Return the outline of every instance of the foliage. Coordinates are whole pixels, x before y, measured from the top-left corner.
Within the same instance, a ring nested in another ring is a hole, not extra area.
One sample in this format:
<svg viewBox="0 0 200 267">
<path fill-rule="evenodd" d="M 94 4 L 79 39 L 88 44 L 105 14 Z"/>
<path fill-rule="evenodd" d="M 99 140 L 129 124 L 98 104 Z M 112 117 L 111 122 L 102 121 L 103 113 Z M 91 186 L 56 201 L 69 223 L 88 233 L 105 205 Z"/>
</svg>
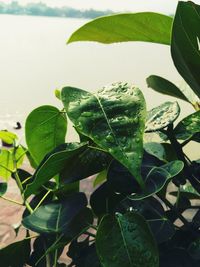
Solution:
<svg viewBox="0 0 200 267">
<path fill-rule="evenodd" d="M 199 20 L 200 6 L 190 2 L 179 2 L 171 30 L 172 18 L 153 13 L 126 14 L 103 17 L 90 22 L 82 27 L 73 34 L 69 41 L 92 40 L 106 43 L 122 41 L 146 41 L 170 44 L 173 60 L 179 72 L 191 87 L 192 99 L 174 84 L 161 77 L 152 74 L 147 80 L 148 86 L 159 92 L 185 101 L 193 105 L 196 111 L 183 119 L 176 122 L 181 111 L 178 102 L 166 102 L 147 112 L 144 96 L 138 88 L 123 82 L 111 84 L 93 93 L 77 88 L 67 86 L 55 93 L 65 107 L 61 110 L 51 106 L 42 106 L 31 112 L 26 121 L 26 133 L 27 149 L 21 146 L 13 134 L 0 132 L 0 139 L 12 144 L 12 148 L 0 150 L 0 174 L 3 180 L 0 184 L 0 197 L 6 199 L 7 183 L 8 179 L 15 179 L 21 193 L 25 209 L 21 223 L 26 229 L 26 238 L 0 250 L 1 266 L 22 266 L 26 263 L 33 266 L 121 267 L 140 267 L 199 266 L 200 262 L 200 219 L 200 207 L 191 201 L 200 200 L 200 160 L 191 161 L 183 150 L 191 140 L 200 143 L 200 112 L 198 67 L 200 63 L 197 42 L 199 34 Z M 80 137 L 80 142 L 65 142 L 67 117 L 73 124 Z M 78 181 L 92 176 L 94 189 L 87 197 L 82 191 Z M 33 174 L 20 169 L 25 153 L 34 169 Z M 71 261 L 69 265 L 59 263 L 60 256 L 65 247 Z M 147 142 L 145 136 L 156 132 L 162 137 L 156 142 Z M 193 215 L 186 216 L 188 210 L 193 211 Z M 33 237 L 34 241 L 30 250 L 30 241 Z M 126 26 L 131 22 L 131 27 Z"/>
</svg>

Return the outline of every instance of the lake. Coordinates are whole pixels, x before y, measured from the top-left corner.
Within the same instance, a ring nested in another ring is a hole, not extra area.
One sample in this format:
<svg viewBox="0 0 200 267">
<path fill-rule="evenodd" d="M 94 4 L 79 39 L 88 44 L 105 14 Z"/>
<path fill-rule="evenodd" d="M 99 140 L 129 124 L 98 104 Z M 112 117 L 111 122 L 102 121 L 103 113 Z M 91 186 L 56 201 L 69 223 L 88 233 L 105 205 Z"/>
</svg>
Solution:
<svg viewBox="0 0 200 267">
<path fill-rule="evenodd" d="M 66 45 L 66 41 L 74 30 L 84 24 L 88 20 L 73 19 L 24 16 L 0 15 L 0 108 L 0 128 L 10 127 L 17 120 L 24 122 L 25 118 L 32 109 L 45 104 L 51 104 L 60 107 L 62 106 L 54 96 L 54 89 L 61 88 L 67 85 L 74 86 L 91 91 L 101 88 L 102 86 L 115 81 L 125 81 L 133 83 L 140 88 L 143 92 L 147 101 L 148 108 L 158 105 L 165 101 L 174 99 L 169 97 L 163 96 L 146 87 L 145 79 L 152 74 L 160 75 L 176 83 L 182 83 L 182 79 L 177 72 L 170 56 L 170 50 L 168 46 L 163 45 L 135 42 L 107 45 L 88 42 L 82 42 Z M 183 109 L 181 118 L 193 110 L 188 104 L 179 101 Z M 69 139 L 74 135 L 70 132 Z"/>
</svg>

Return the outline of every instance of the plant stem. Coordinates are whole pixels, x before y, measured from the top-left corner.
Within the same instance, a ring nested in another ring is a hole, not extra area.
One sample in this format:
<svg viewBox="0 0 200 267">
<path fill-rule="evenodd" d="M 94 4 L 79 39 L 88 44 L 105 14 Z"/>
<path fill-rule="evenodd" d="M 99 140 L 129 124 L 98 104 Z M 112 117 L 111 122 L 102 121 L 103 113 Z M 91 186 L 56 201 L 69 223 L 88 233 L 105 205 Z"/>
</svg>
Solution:
<svg viewBox="0 0 200 267">
<path fill-rule="evenodd" d="M 171 210 L 175 212 L 177 216 L 182 222 L 185 226 L 189 226 L 189 224 L 187 220 L 181 215 L 183 214 L 181 214 L 177 211 L 176 207 L 171 204 L 167 199 L 162 197 L 162 196 L 158 194 L 158 196 L 166 206 L 168 206 Z"/>
<path fill-rule="evenodd" d="M 23 206 L 23 203 L 21 203 L 15 200 L 2 196 L 0 198 L 1 198 L 12 203 Z"/>
<path fill-rule="evenodd" d="M 42 203 L 46 198 L 51 191 L 50 189 L 48 192 L 47 190 L 47 192 L 43 197 L 35 208 L 34 211 L 35 211 L 39 208 Z"/>
<path fill-rule="evenodd" d="M 84 233 L 88 235 L 95 238 L 96 236 L 96 235 L 87 231 L 87 232 Z"/>
</svg>

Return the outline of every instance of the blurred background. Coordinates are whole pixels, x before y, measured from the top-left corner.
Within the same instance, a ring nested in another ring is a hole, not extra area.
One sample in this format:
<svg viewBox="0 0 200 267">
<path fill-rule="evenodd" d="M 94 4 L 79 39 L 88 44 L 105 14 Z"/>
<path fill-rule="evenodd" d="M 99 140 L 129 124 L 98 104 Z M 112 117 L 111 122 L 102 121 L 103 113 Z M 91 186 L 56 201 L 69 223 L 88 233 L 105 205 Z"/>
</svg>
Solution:
<svg viewBox="0 0 200 267">
<path fill-rule="evenodd" d="M 94 91 L 109 83 L 116 81 L 127 81 L 136 85 L 142 90 L 146 98 L 148 109 L 170 99 L 170 97 L 163 96 L 146 87 L 146 78 L 152 74 L 159 75 L 181 86 L 185 85 L 175 68 L 171 59 L 169 46 L 156 44 L 135 42 L 107 45 L 89 42 L 82 42 L 65 45 L 72 32 L 85 23 L 95 17 L 112 13 L 127 12 L 155 11 L 169 15 L 174 15 L 177 4 L 177 0 L 141 0 L 137 1 L 129 0 L 101 0 L 97 1 L 91 0 L 44 0 L 36 1 L 32 0 L 6 1 L 0 1 L 0 128 L 10 130 L 17 120 L 24 124 L 25 118 L 31 110 L 41 105 L 51 104 L 61 108 L 61 103 L 54 97 L 54 90 L 67 85 L 75 86 L 90 91 Z M 181 118 L 192 111 L 191 107 L 180 100 L 182 109 Z M 69 132 L 69 140 L 74 138 L 73 133 Z M 196 0 L 197 5 L 200 0 Z"/>
</svg>

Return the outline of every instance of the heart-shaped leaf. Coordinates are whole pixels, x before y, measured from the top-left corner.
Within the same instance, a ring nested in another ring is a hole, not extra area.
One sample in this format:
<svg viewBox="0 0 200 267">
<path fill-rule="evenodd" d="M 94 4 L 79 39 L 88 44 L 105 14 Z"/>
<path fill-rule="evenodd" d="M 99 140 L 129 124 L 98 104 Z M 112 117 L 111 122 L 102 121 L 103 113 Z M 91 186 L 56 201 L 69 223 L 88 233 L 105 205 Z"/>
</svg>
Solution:
<svg viewBox="0 0 200 267">
<path fill-rule="evenodd" d="M 119 207 L 118 205 L 117 211 L 122 212 L 127 212 L 127 210 L 133 210 L 141 215 L 145 218 L 148 223 L 151 230 L 155 239 L 156 239 L 157 243 L 160 244 L 169 240 L 175 233 L 175 228 L 173 224 L 166 218 L 165 211 L 162 205 L 158 200 L 153 197 L 148 197 L 150 198 L 139 201 L 134 201 L 127 198 L 120 202 Z"/>
<path fill-rule="evenodd" d="M 174 63 L 177 69 L 181 75 L 190 86 L 199 98 L 200 96 L 200 77 L 199 73 L 200 65 L 199 40 L 200 36 L 200 26 L 199 28 L 200 20 L 200 15 L 199 17 L 200 10 L 200 6 L 193 3 L 189 1 L 187 2 L 180 1 L 177 8 L 176 13 L 174 20 L 172 31 L 171 52 Z"/>
<path fill-rule="evenodd" d="M 180 112 L 180 108 L 177 102 L 165 102 L 165 103 L 149 111 L 148 114 L 146 124 L 145 132 L 152 132 L 160 130 L 166 127 L 170 124 L 174 122 L 177 118 L 178 117 Z"/>
<path fill-rule="evenodd" d="M 170 40 L 172 23 L 173 19 L 171 17 L 151 12 L 144 12 L 140 13 L 130 14 L 132 13 L 114 15 L 101 17 L 94 20 L 84 25 L 72 34 L 67 43 L 78 41 L 95 41 L 103 43 L 125 42 L 128 41 L 139 41 L 152 42 L 164 44 L 170 44 Z"/>
<path fill-rule="evenodd" d="M 123 266 L 130 267 L 139 267 L 143 266 L 148 267 L 159 267 L 159 260 L 158 251 L 154 240 L 151 232 L 147 224 L 142 216 L 134 212 L 130 212 L 123 215 L 119 214 L 114 217 L 107 215 L 103 218 L 99 226 L 96 237 L 96 243 L 97 253 L 103 266 L 108 267 L 119 267 Z"/>
<path fill-rule="evenodd" d="M 66 143 L 68 144 L 63 144 L 59 146 L 48 154 L 47 154 L 38 167 L 36 171 L 33 176 L 33 182 L 27 185 L 24 194 L 25 198 L 27 198 L 32 194 L 36 194 L 41 186 L 52 178 L 57 174 L 63 169 L 64 169 L 66 162 L 72 161 L 75 157 L 84 150 L 86 146 L 86 143 Z"/>
<path fill-rule="evenodd" d="M 196 134 L 200 133 L 200 111 L 196 111 L 198 112 L 193 113 L 186 117 L 181 121 L 178 124 L 175 128 L 174 131 L 175 134 L 177 139 L 186 140 L 191 138 Z"/>
<path fill-rule="evenodd" d="M 87 199 L 84 193 L 75 193 L 74 194 L 68 195 L 63 202 L 54 201 L 54 202 L 41 206 L 35 210 L 32 214 L 26 217 L 22 221 L 22 223 L 26 228 L 38 233 L 64 233 L 70 231 L 68 228 L 71 224 L 70 224 L 74 218 L 82 209 L 86 207 L 87 203 Z"/>
<path fill-rule="evenodd" d="M 90 93 L 77 88 L 67 87 L 63 88 L 62 93 L 62 100 L 68 115 L 70 119 L 74 124 L 77 130 L 91 139 L 99 146 L 110 154 L 128 168 L 131 173 L 135 176 L 139 184 L 143 187 L 143 182 L 141 178 L 140 169 L 143 151 L 143 139 L 144 125 L 146 114 L 146 107 L 143 95 L 139 89 L 129 85 L 126 83 L 115 83 L 100 90 L 95 94 Z"/>
<path fill-rule="evenodd" d="M 175 85 L 169 81 L 159 76 L 154 75 L 150 75 L 146 80 L 148 87 L 149 87 L 158 92 L 163 94 L 172 96 L 188 102 L 190 103 L 190 102 L 186 97 L 182 91 Z"/>
<path fill-rule="evenodd" d="M 59 145 L 65 142 L 65 138 L 67 126 L 66 116 L 55 107 L 46 105 L 47 106 L 42 106 L 37 108 L 30 113 L 26 120 L 25 131 L 26 137 L 26 141 L 28 149 L 36 164 L 39 164 L 46 154 L 48 153 Z"/>
</svg>

